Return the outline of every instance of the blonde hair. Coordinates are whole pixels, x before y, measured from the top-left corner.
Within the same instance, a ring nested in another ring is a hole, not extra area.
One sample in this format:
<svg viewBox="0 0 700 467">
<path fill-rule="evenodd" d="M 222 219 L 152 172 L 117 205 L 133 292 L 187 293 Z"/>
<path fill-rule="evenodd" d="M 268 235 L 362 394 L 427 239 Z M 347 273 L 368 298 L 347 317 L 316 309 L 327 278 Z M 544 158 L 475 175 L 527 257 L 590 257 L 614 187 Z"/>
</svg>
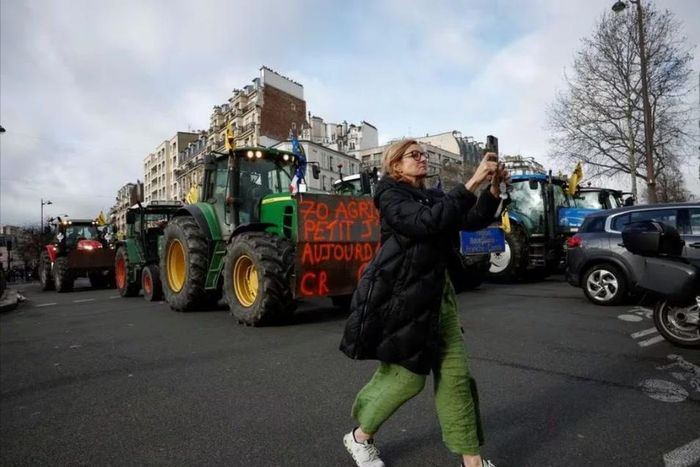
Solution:
<svg viewBox="0 0 700 467">
<path fill-rule="evenodd" d="M 385 150 L 382 161 L 382 170 L 384 175 L 392 178 L 398 181 L 408 182 L 413 184 L 411 180 L 405 178 L 398 168 L 405 153 L 408 148 L 413 145 L 420 145 L 420 143 L 413 139 L 405 139 L 396 141 Z M 424 186 L 424 180 L 421 179 L 417 181 L 416 185 L 422 187 Z"/>
</svg>

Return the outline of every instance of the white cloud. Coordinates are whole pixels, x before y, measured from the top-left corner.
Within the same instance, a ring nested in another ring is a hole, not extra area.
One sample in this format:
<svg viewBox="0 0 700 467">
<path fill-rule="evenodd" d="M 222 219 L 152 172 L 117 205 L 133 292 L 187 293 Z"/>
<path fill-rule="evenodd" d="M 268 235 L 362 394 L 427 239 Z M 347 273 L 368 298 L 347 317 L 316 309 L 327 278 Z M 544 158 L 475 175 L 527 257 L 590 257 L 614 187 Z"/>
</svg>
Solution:
<svg viewBox="0 0 700 467">
<path fill-rule="evenodd" d="M 480 139 L 496 133 L 505 152 L 543 156 L 548 150 L 544 110 L 563 83 L 563 72 L 600 15 L 609 9 L 611 1 L 573 2 L 538 0 L 527 2 L 474 0 L 469 2 L 384 0 L 380 2 L 267 1 L 251 2 L 218 0 L 199 4 L 181 1 L 130 1 L 0 2 L 0 122 L 8 131 L 0 136 L 0 223 L 38 222 L 40 197 L 53 199 L 52 209 L 86 217 L 110 206 L 120 185 L 142 177 L 142 158 L 177 131 L 207 128 L 211 106 L 225 102 L 233 88 L 246 86 L 264 64 L 304 84 L 308 110 L 332 122 L 367 120 L 378 128 L 382 142 L 393 137 L 457 130 Z M 692 44 L 700 42 L 700 5 L 692 0 L 678 0 L 667 5 L 685 25 L 685 32 Z M 692 190 L 700 197 L 696 160 L 688 170 Z M 700 57 L 695 57 L 694 70 L 700 70 Z"/>
</svg>

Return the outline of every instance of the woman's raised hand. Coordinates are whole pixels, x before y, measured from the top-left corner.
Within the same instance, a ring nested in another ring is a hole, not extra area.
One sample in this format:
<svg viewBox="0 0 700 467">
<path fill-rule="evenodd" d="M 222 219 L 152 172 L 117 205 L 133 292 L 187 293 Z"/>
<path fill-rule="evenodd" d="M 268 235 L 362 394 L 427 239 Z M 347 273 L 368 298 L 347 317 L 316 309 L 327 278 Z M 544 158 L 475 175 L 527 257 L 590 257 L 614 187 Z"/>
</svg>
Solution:
<svg viewBox="0 0 700 467">
<path fill-rule="evenodd" d="M 498 167 L 498 157 L 496 153 L 488 152 L 484 156 L 481 162 L 477 168 L 473 176 L 465 184 L 466 189 L 473 192 L 483 183 L 486 181 L 491 181 Z"/>
</svg>

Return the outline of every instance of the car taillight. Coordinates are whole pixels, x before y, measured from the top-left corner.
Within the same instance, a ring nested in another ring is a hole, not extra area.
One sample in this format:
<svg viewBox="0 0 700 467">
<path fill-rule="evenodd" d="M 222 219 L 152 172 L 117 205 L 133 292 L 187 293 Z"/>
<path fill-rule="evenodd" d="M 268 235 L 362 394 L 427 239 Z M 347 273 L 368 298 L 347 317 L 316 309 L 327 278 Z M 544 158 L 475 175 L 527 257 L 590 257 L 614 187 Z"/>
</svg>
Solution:
<svg viewBox="0 0 700 467">
<path fill-rule="evenodd" d="M 582 241 L 581 237 L 579 235 L 575 235 L 567 239 L 567 247 L 570 248 L 574 248 L 581 247 L 583 242 Z"/>
</svg>

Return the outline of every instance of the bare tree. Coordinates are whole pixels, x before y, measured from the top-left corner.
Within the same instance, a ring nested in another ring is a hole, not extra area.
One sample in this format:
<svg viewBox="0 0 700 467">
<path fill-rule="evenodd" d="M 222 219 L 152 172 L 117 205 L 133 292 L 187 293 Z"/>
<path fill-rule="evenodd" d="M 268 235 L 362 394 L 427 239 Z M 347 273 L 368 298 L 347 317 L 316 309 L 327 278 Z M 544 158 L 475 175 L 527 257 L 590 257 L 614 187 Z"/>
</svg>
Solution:
<svg viewBox="0 0 700 467">
<path fill-rule="evenodd" d="M 644 125 L 639 52 L 639 37 L 633 8 L 621 13 L 607 13 L 603 14 L 592 36 L 583 40 L 583 47 L 576 55 L 570 76 L 566 77 L 568 89 L 558 95 L 548 110 L 549 128 L 554 132 L 552 157 L 566 160 L 571 166 L 578 161 L 586 163 L 586 172 L 590 177 L 609 176 L 622 173 L 631 174 L 633 194 L 637 197 L 636 180 L 641 179 L 648 183 L 644 146 Z M 689 132 L 691 115 L 689 102 L 692 51 L 685 38 L 680 36 L 680 24 L 668 10 L 661 12 L 656 10 L 653 4 L 644 4 L 644 22 L 649 98 L 652 116 L 653 154 L 653 179 L 678 171 L 678 166 L 689 156 L 690 140 Z"/>
</svg>

